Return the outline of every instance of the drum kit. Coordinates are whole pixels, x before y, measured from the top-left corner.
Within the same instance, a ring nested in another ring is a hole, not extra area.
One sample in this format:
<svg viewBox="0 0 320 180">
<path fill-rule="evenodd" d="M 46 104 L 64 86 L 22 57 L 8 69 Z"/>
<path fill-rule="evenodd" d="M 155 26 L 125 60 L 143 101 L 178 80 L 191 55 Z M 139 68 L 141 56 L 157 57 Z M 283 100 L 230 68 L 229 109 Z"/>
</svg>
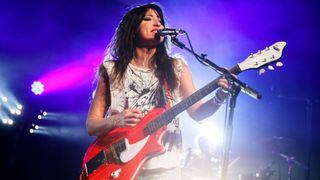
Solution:
<svg viewBox="0 0 320 180">
<path fill-rule="evenodd" d="M 273 160 L 264 167 L 257 172 L 251 173 L 238 174 L 236 180 L 279 180 L 283 178 L 288 180 L 292 179 L 294 165 L 308 172 L 308 166 L 301 162 L 295 159 L 295 157 L 289 155 L 284 153 L 294 142 L 292 139 L 276 136 L 261 139 L 256 143 L 269 150 L 271 155 L 272 155 L 278 159 L 277 161 Z M 209 179 L 218 180 L 219 178 L 219 172 L 220 166 L 219 157 L 216 157 L 216 154 L 212 154 L 212 156 L 208 156 L 208 154 L 197 154 L 193 153 L 191 148 L 189 148 L 186 153 L 184 166 L 182 168 L 182 173 L 183 179 L 190 180 L 205 180 Z M 275 166 L 279 165 L 279 163 L 285 164 L 287 172 L 287 177 L 281 177 L 280 172 L 276 172 Z M 230 160 L 228 168 L 236 164 L 240 157 L 236 157 L 231 162 Z"/>
</svg>

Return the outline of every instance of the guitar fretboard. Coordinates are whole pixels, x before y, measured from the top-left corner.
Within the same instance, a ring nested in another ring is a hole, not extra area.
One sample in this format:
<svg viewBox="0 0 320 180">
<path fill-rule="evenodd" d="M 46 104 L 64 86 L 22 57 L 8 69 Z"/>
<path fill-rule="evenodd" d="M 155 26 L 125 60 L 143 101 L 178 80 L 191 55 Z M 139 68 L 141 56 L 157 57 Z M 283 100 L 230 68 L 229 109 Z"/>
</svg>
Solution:
<svg viewBox="0 0 320 180">
<path fill-rule="evenodd" d="M 145 134 L 148 135 L 152 133 L 161 127 L 168 124 L 172 121 L 173 118 L 192 105 L 213 91 L 218 88 L 218 78 L 208 84 L 180 102 L 162 114 L 152 121 L 148 123 L 145 129 L 144 130 Z M 238 65 L 229 70 L 229 72 L 237 75 L 238 74 L 242 72 Z"/>
<path fill-rule="evenodd" d="M 148 135 L 152 133 L 161 127 L 170 123 L 174 117 L 195 103 L 219 87 L 217 83 L 218 79 L 215 79 L 215 80 L 211 82 L 202 88 L 180 102 L 162 114 L 152 121 L 148 123 L 145 129 L 144 130 L 145 134 Z"/>
</svg>

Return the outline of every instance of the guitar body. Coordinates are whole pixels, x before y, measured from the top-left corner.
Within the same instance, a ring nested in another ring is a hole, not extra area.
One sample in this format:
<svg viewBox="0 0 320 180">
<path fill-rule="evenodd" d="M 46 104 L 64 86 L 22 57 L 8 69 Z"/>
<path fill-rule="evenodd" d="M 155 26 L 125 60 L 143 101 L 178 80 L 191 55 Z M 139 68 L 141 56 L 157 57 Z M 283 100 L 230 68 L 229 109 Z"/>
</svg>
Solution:
<svg viewBox="0 0 320 180">
<path fill-rule="evenodd" d="M 152 157 L 156 156 L 165 152 L 165 148 L 161 144 L 161 138 L 166 129 L 166 125 L 160 128 L 150 135 L 145 134 L 144 130 L 147 124 L 165 111 L 163 108 L 156 108 L 148 113 L 135 127 L 117 128 L 111 131 L 102 137 L 97 139 L 88 149 L 83 160 L 81 179 L 126 179 L 135 179 L 142 167 L 145 161 Z M 123 152 L 119 152 L 119 159 L 115 157 L 119 148 L 113 147 L 118 141 L 123 142 L 119 144 L 125 144 L 125 148 Z M 95 170 L 88 170 L 92 167 L 88 167 L 94 160 L 98 163 L 105 160 Z M 102 152 L 105 154 L 104 158 L 97 160 L 94 159 Z"/>
</svg>

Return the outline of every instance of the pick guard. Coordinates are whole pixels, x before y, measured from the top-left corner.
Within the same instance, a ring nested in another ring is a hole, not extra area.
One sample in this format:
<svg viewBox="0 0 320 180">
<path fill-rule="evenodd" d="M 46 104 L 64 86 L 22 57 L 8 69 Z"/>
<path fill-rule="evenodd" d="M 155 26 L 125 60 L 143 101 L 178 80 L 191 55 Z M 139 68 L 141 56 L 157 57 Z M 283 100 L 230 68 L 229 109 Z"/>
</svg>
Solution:
<svg viewBox="0 0 320 180">
<path fill-rule="evenodd" d="M 147 142 L 149 138 L 149 135 L 141 140 L 135 143 L 131 144 L 130 145 L 126 139 L 126 150 L 121 153 L 120 154 L 120 159 L 122 163 L 126 163 L 133 159 L 136 155 L 140 152 Z"/>
</svg>

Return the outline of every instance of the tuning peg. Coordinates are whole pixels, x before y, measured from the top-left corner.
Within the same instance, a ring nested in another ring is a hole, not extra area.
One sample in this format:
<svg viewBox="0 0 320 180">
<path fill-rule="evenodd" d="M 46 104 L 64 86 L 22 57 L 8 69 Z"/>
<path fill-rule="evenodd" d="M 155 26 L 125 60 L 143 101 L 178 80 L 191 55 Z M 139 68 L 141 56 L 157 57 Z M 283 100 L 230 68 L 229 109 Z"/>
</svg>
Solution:
<svg viewBox="0 0 320 180">
<path fill-rule="evenodd" d="M 283 65 L 283 63 L 279 61 L 276 63 L 277 68 L 278 67 L 282 67 Z"/>
<path fill-rule="evenodd" d="M 262 68 L 260 69 L 259 70 L 259 75 L 261 75 L 265 73 L 266 71 L 266 70 Z"/>
<path fill-rule="evenodd" d="M 274 47 L 273 45 L 273 49 L 277 50 L 275 51 L 280 51 L 280 50 L 277 46 L 276 44 Z"/>
<path fill-rule="evenodd" d="M 274 70 L 274 67 L 270 65 L 268 65 L 268 69 L 270 70 Z"/>
</svg>

